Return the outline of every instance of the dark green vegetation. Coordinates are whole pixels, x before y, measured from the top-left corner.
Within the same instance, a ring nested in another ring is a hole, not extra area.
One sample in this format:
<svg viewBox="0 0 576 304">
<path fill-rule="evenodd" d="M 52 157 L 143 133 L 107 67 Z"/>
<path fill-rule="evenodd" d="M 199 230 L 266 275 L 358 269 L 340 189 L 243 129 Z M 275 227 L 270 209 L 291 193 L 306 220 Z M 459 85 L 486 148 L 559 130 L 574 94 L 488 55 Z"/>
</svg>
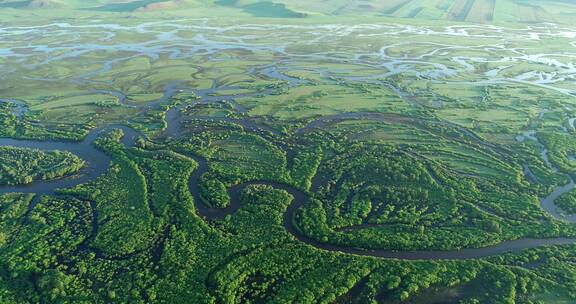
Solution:
<svg viewBox="0 0 576 304">
<path fill-rule="evenodd" d="M 8 0 L 0 3 L 0 168 L 10 173 L 0 187 L 0 303 L 527 303 L 576 303 L 576 229 L 574 180 L 576 169 L 576 104 L 573 5 L 559 1 L 347 1 L 251 1 L 144 1 Z M 517 22 L 511 26 L 471 24 L 458 21 L 485 23 Z M 563 25 L 538 23 L 552 20 Z M 29 185 L 5 185 L 32 181 Z"/>
<path fill-rule="evenodd" d="M 26 184 L 41 180 L 49 180 L 65 176 L 76 172 L 83 167 L 84 162 L 76 156 L 68 152 L 54 151 L 45 152 L 32 149 L 5 147 L 0 147 L 0 185 L 9 185 Z"/>
<path fill-rule="evenodd" d="M 563 194 L 555 202 L 556 205 L 566 212 L 572 214 L 576 214 L 576 196 L 574 192 L 574 191 Z"/>
<path fill-rule="evenodd" d="M 112 155 L 114 163 L 108 174 L 90 183 L 62 192 L 62 196 L 43 198 L 30 214 L 25 214 L 31 196 L 8 194 L 1 196 L 2 274 L 0 284 L 0 296 L 3 303 L 30 302 L 72 302 L 76 303 L 113 302 L 254 302 L 335 302 L 340 303 L 377 301 L 381 302 L 424 301 L 431 296 L 462 303 L 538 303 L 552 300 L 569 302 L 573 299 L 574 277 L 566 272 L 573 258 L 573 247 L 536 249 L 519 254 L 481 260 L 438 262 L 434 261 L 406 262 L 324 252 L 294 239 L 283 227 L 283 215 L 292 198 L 288 193 L 266 186 L 253 185 L 242 191 L 240 208 L 232 215 L 213 223 L 198 216 L 195 204 L 187 188 L 188 176 L 199 167 L 194 159 L 199 151 L 192 142 L 203 139 L 178 141 L 167 147 L 147 143 L 143 148 L 127 149 L 117 143 L 117 137 L 107 136 L 98 141 L 98 146 Z M 367 149 L 367 154 L 381 152 L 394 153 L 389 147 L 382 150 Z M 230 170 L 217 176 L 236 176 Z M 418 166 L 416 170 L 425 174 L 425 168 Z M 492 231 L 492 225 L 478 230 Z M 251 180 L 258 176 L 236 177 Z M 174 286 L 194 286 L 190 288 L 174 288 Z M 283 179 L 279 176 L 269 179 Z"/>
<path fill-rule="evenodd" d="M 532 191 L 528 185 L 516 182 L 492 180 L 464 176 L 438 162 L 418 158 L 416 147 L 405 147 L 401 149 L 375 145 L 356 145 L 339 152 L 334 158 L 325 161 L 319 171 L 319 176 L 325 177 L 319 192 L 321 199 L 300 214 L 298 220 L 303 232 L 321 241 L 361 248 L 390 248 L 398 250 L 410 250 L 426 248 L 441 249 L 480 247 L 498 243 L 507 239 L 535 236 L 556 232 L 572 235 L 576 232 L 571 226 L 554 223 L 542 225 L 541 220 L 547 215 L 539 209 L 537 200 L 529 195 Z M 435 150 L 440 148 L 438 143 Z"/>
<path fill-rule="evenodd" d="M 102 11 L 119 12 L 133 11 L 137 9 L 145 7 L 148 5 L 155 3 L 163 2 L 163 0 L 142 0 L 138 1 L 135 1 L 119 3 L 111 3 L 107 4 L 91 9 L 92 10 Z"/>
<path fill-rule="evenodd" d="M 282 4 L 270 2 L 258 2 L 260 3 L 255 3 L 244 6 L 243 9 L 247 12 L 256 17 L 263 17 L 286 18 L 299 18 L 306 17 L 306 13 L 299 13 L 286 8 L 286 4 Z"/>
</svg>

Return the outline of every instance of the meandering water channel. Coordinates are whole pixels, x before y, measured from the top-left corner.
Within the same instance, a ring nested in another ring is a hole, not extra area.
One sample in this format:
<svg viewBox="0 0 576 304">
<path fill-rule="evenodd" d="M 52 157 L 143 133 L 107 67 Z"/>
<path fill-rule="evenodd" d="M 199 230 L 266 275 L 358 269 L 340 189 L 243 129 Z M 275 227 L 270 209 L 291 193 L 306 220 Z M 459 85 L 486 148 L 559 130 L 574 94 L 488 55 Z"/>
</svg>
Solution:
<svg viewBox="0 0 576 304">
<path fill-rule="evenodd" d="M 240 192 L 250 185 L 263 184 L 287 191 L 293 198 L 284 215 L 283 224 L 286 230 L 302 242 L 323 250 L 366 256 L 415 260 L 433 260 L 452 259 L 456 260 L 480 258 L 512 251 L 517 251 L 547 245 L 575 244 L 576 239 L 564 238 L 545 238 L 541 239 L 527 238 L 502 242 L 496 245 L 482 248 L 468 248 L 457 250 L 443 251 L 431 250 L 409 251 L 393 251 L 384 249 L 368 250 L 335 245 L 319 242 L 304 235 L 295 227 L 293 220 L 296 211 L 307 203 L 311 193 L 298 190 L 288 185 L 267 181 L 252 181 L 232 186 L 228 190 L 231 198 L 230 207 L 223 209 L 213 209 L 202 203 L 200 196 L 199 181 L 200 177 L 209 170 L 208 161 L 199 157 L 194 157 L 199 165 L 189 178 L 189 189 L 194 199 L 199 215 L 209 220 L 216 220 L 233 213 L 240 208 Z M 131 128 L 121 125 L 112 125 L 92 130 L 83 141 L 77 143 L 12 139 L 6 138 L 0 138 L 0 146 L 9 146 L 29 148 L 44 150 L 59 150 L 74 153 L 86 161 L 87 165 L 76 176 L 50 181 L 39 181 L 28 185 L 8 186 L 0 186 L 0 193 L 19 192 L 36 194 L 35 198 L 31 204 L 30 210 L 34 209 L 34 205 L 40 195 L 58 195 L 57 189 L 70 187 L 93 180 L 107 171 L 112 157 L 94 147 L 93 142 L 102 132 L 114 129 L 120 129 L 125 133 L 122 142 L 126 147 L 133 147 L 136 139 L 140 134 Z M 168 124 L 167 133 L 171 136 L 178 137 L 181 133 L 179 126 L 182 119 L 179 106 L 170 110 L 166 118 Z M 215 97 L 211 94 L 213 90 L 206 90 L 201 92 L 197 92 L 200 97 L 199 102 L 216 102 L 227 98 L 221 96 Z M 332 119 L 340 119 L 358 117 L 365 118 L 382 119 L 382 114 L 374 113 L 351 113 L 340 117 L 332 117 Z M 574 187 L 573 183 L 559 188 L 541 201 L 551 201 Z M 308 125 L 304 130 L 310 130 L 326 122 L 328 118 L 319 118 Z M 161 100 L 167 100 L 177 91 L 176 86 L 169 86 Z M 248 128 L 259 128 L 247 119 L 239 119 L 240 123 Z M 278 72 L 273 69 L 266 69 L 265 73 L 272 77 Z M 552 210 L 545 208 L 552 216 L 556 216 Z M 289 82 L 297 80 L 284 79 Z M 317 184 L 311 188 L 316 189 Z"/>
</svg>

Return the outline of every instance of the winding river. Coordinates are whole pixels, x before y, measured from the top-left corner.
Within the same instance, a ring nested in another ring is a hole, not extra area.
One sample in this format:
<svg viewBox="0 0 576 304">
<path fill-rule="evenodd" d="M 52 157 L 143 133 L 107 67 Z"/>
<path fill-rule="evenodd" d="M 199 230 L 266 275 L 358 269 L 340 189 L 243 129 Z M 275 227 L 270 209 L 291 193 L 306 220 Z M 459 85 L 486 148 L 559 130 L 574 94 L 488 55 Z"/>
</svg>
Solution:
<svg viewBox="0 0 576 304">
<path fill-rule="evenodd" d="M 286 191 L 294 198 L 284 214 L 283 224 L 286 230 L 297 239 L 302 242 L 323 250 L 351 254 L 384 258 L 415 260 L 458 260 L 480 258 L 513 251 L 517 251 L 547 245 L 575 244 L 576 239 L 564 238 L 550 238 L 540 239 L 528 238 L 501 242 L 497 245 L 481 248 L 469 248 L 457 250 L 445 251 L 424 250 L 420 251 L 393 251 L 384 249 L 374 250 L 367 250 L 335 245 L 319 242 L 304 235 L 298 230 L 293 221 L 296 211 L 307 203 L 311 193 L 298 190 L 288 185 L 267 181 L 252 181 L 232 186 L 228 190 L 231 198 L 230 207 L 223 209 L 217 209 L 211 208 L 201 202 L 199 184 L 200 177 L 209 170 L 208 162 L 200 157 L 194 157 L 200 166 L 189 177 L 189 189 L 196 203 L 196 208 L 200 216 L 208 220 L 216 220 L 233 213 L 241 207 L 240 198 L 241 191 L 251 185 L 262 184 Z M 71 152 L 85 160 L 87 164 L 79 173 L 71 177 L 48 181 L 39 181 L 28 185 L 8 186 L 0 186 L 0 193 L 19 192 L 37 194 L 30 205 L 30 211 L 33 209 L 38 197 L 42 195 L 57 195 L 57 189 L 66 188 L 90 181 L 105 173 L 110 165 L 111 157 L 93 146 L 93 142 L 101 133 L 120 128 L 124 133 L 122 143 L 127 147 L 133 147 L 137 138 L 140 134 L 131 128 L 121 125 L 111 125 L 105 127 L 92 130 L 84 140 L 78 143 L 24 140 L 0 138 L 0 146 L 9 146 L 47 150 L 58 150 Z M 181 132 L 178 126 L 182 120 L 179 114 L 180 107 L 175 107 L 169 111 L 166 119 L 168 123 L 167 132 L 170 136 L 179 136 Z M 573 189 L 573 184 L 557 188 L 550 196 L 542 199 L 552 201 L 561 194 Z M 209 91 L 205 91 L 199 94 L 201 102 L 212 102 L 223 98 L 210 97 Z M 326 122 L 327 118 L 320 118 L 306 126 L 303 131 L 312 129 Z M 358 113 L 359 117 L 378 119 L 382 119 L 382 114 Z M 240 119 L 241 124 L 250 129 L 258 128 L 247 119 Z M 162 100 L 169 98 L 176 91 L 174 86 L 170 86 Z M 273 69 L 268 69 L 267 73 L 274 74 Z M 354 113 L 345 116 L 355 117 Z M 546 209 L 553 217 L 555 214 Z M 335 117 L 341 119 L 346 117 Z"/>
<path fill-rule="evenodd" d="M 567 175 L 568 183 L 557 187 L 546 197 L 540 198 L 540 204 L 542 208 L 555 219 L 571 223 L 576 223 L 576 214 L 567 214 L 560 209 L 555 203 L 556 199 L 564 194 L 573 190 L 576 186 L 576 185 L 571 175 Z M 550 162 L 548 155 L 548 148 L 537 138 L 535 130 L 523 131 L 522 135 L 517 137 L 516 140 L 520 142 L 524 141 L 526 139 L 533 141 L 539 146 L 541 150 L 540 154 L 543 161 L 554 173 L 558 173 L 559 170 Z M 524 169 L 526 174 L 535 181 L 538 180 L 527 165 L 524 165 Z M 574 122 L 576 118 L 570 118 L 567 123 L 574 129 Z M 568 130 L 564 130 L 566 133 Z"/>
<path fill-rule="evenodd" d="M 124 131 L 124 136 L 121 143 L 128 147 L 134 147 L 135 139 L 140 135 L 136 131 L 128 127 L 121 125 L 111 125 L 106 127 L 94 129 L 89 134 L 82 142 L 66 142 L 46 141 L 28 140 L 5 138 L 0 138 L 0 146 L 6 146 L 37 149 L 45 151 L 57 150 L 70 152 L 85 160 L 86 164 L 79 172 L 71 177 L 44 181 L 36 181 L 30 184 L 20 185 L 0 185 L 0 193 L 20 192 L 23 193 L 35 193 L 41 195 L 54 195 L 57 189 L 65 188 L 69 188 L 92 180 L 103 174 L 108 170 L 111 159 L 109 155 L 97 149 L 93 144 L 94 140 L 102 133 L 114 129 L 118 129 Z"/>
</svg>

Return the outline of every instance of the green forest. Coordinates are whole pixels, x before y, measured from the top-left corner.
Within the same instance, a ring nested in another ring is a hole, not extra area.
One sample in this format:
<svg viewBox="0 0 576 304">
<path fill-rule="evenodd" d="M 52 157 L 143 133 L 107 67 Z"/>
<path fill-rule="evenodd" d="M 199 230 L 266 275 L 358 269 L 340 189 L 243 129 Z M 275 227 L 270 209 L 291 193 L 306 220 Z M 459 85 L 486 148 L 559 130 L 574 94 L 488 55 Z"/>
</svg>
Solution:
<svg viewBox="0 0 576 304">
<path fill-rule="evenodd" d="M 37 181 L 56 179 L 76 172 L 83 167 L 84 162 L 77 156 L 65 151 L 53 151 L 45 152 L 33 149 L 15 148 L 9 147 L 0 147 L 0 185 L 9 185 L 28 184 Z"/>
</svg>

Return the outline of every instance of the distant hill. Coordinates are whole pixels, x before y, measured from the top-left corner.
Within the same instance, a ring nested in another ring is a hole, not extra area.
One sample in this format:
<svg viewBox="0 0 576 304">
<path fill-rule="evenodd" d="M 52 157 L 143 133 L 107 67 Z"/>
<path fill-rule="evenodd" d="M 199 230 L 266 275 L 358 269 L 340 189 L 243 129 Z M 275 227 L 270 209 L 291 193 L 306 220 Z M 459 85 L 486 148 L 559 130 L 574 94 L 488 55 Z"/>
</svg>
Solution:
<svg viewBox="0 0 576 304">
<path fill-rule="evenodd" d="M 75 9 L 108 12 L 118 12 L 125 13 L 151 11 L 192 10 L 200 8 L 209 8 L 213 9 L 226 8 L 228 12 L 255 17 L 280 18 L 301 18 L 313 16 L 380 16 L 400 18 L 410 18 L 428 20 L 444 20 L 483 23 L 506 22 L 537 23 L 541 22 L 574 23 L 576 19 L 576 0 L 385 0 L 325 0 L 321 1 L 303 0 L 83 0 L 0 0 L 0 8 L 25 9 Z"/>
</svg>

